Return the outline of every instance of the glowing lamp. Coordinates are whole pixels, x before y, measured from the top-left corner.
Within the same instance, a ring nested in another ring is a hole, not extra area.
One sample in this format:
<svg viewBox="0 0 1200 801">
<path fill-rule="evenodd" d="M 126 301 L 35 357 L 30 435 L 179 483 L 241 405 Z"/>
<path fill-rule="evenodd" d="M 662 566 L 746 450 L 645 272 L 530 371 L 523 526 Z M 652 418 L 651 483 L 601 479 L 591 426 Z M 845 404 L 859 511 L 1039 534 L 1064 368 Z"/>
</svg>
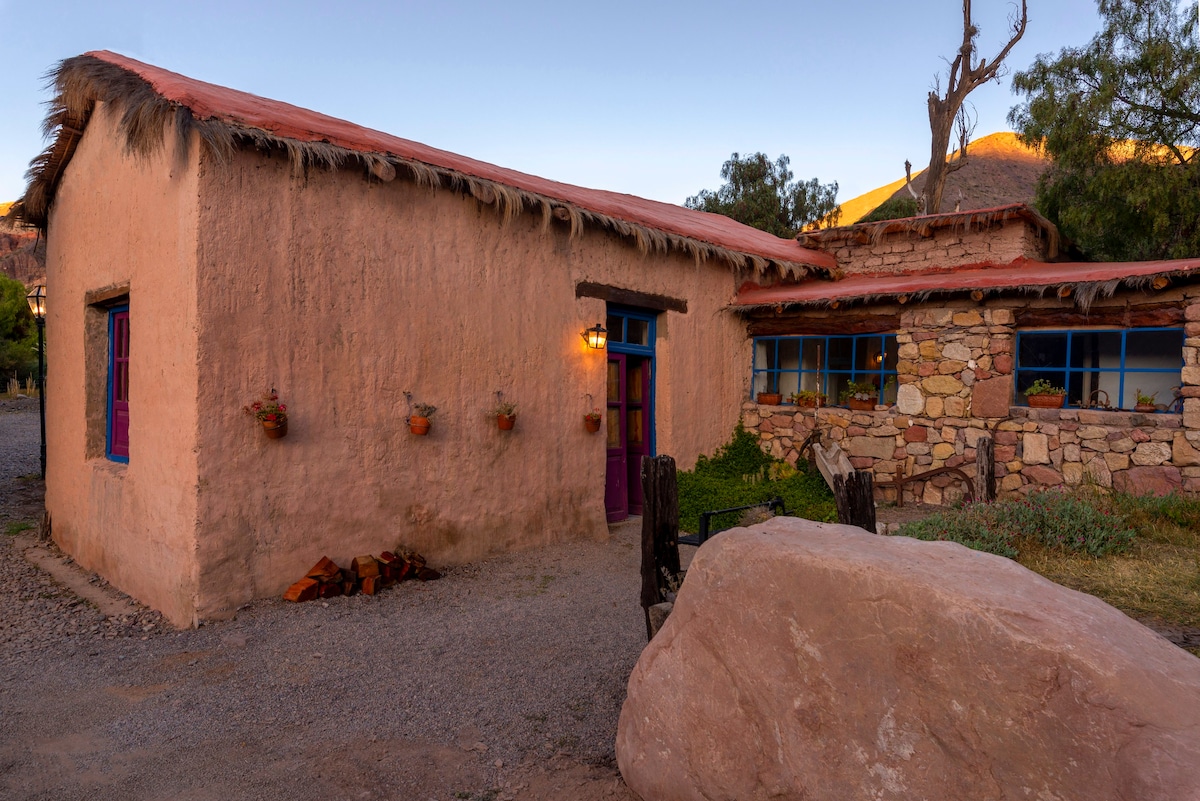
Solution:
<svg viewBox="0 0 1200 801">
<path fill-rule="evenodd" d="M 599 322 L 594 326 L 584 330 L 581 335 L 590 349 L 605 349 L 607 341 L 607 330 Z"/>
</svg>

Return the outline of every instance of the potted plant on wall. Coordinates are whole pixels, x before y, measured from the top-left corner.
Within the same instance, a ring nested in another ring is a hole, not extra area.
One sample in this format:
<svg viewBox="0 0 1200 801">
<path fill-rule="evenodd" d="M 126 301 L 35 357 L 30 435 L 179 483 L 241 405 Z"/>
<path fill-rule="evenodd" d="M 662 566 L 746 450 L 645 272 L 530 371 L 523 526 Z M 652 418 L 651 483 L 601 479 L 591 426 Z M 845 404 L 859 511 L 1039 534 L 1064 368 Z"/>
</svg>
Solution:
<svg viewBox="0 0 1200 801">
<path fill-rule="evenodd" d="M 1063 408 L 1066 392 L 1064 388 L 1055 386 L 1045 379 L 1036 379 L 1025 391 L 1026 400 L 1029 406 L 1035 408 Z"/>
<path fill-rule="evenodd" d="M 437 410 L 436 406 L 429 404 L 412 401 L 412 392 L 406 390 L 403 394 L 409 406 L 409 414 L 405 421 L 409 424 L 411 434 L 422 436 L 427 435 L 431 427 L 431 418 Z"/>
<path fill-rule="evenodd" d="M 825 406 L 827 401 L 826 396 L 822 393 L 812 390 L 804 390 L 796 393 L 792 393 L 788 399 L 797 406 L 809 408 L 817 408 Z"/>
<path fill-rule="evenodd" d="M 517 405 L 515 402 L 504 400 L 501 392 L 497 391 L 496 396 L 496 405 L 487 412 L 488 415 L 494 417 L 500 430 L 512 430 L 515 424 Z"/>
<path fill-rule="evenodd" d="M 865 411 L 873 410 L 878 401 L 878 391 L 873 383 L 867 382 L 861 382 L 849 381 L 847 386 L 840 394 L 840 400 L 854 410 Z"/>
<path fill-rule="evenodd" d="M 776 406 L 782 403 L 783 397 L 781 393 L 775 392 L 758 392 L 756 396 L 757 403 L 761 405 L 769 405 Z"/>
<path fill-rule="evenodd" d="M 1135 411 L 1145 413 L 1153 413 L 1158 411 L 1155 401 L 1157 393 L 1149 395 L 1144 395 L 1140 389 L 1135 389 L 1136 400 Z"/>
<path fill-rule="evenodd" d="M 600 408 L 594 408 L 592 411 L 584 415 L 584 422 L 586 430 L 592 433 L 599 432 L 603 417 Z"/>
<path fill-rule="evenodd" d="M 279 402 L 279 396 L 273 387 L 269 392 L 264 394 L 261 399 L 257 400 L 243 408 L 244 413 L 254 417 L 262 426 L 267 438 L 283 438 L 287 433 L 287 424 L 288 418 L 286 405 Z"/>
</svg>

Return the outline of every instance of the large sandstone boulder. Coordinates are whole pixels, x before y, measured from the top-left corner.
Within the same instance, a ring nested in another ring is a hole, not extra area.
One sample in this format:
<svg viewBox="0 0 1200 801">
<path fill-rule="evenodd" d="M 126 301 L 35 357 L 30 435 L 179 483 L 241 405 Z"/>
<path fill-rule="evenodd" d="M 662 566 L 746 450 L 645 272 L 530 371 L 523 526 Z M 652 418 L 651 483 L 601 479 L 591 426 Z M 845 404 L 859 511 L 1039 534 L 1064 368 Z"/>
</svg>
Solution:
<svg viewBox="0 0 1200 801">
<path fill-rule="evenodd" d="M 1051 583 L 1011 561 L 951 544 L 872 535 L 850 527 L 778 517 L 762 524 L 721 534 L 697 552 L 672 614 L 638 660 L 620 718 L 616 747 L 619 766 L 628 785 L 648 801 L 739 799 L 865 800 L 1018 799 L 1033 801 L 1180 801 L 1200 799 L 1200 661 L 1102 602 Z"/>
</svg>

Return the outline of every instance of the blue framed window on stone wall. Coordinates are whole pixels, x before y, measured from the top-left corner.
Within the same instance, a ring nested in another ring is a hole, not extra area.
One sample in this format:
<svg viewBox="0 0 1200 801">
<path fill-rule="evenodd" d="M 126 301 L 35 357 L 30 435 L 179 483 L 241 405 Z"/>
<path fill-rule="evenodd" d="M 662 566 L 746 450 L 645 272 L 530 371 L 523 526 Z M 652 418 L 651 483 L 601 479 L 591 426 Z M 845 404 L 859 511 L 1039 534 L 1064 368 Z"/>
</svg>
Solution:
<svg viewBox="0 0 1200 801">
<path fill-rule="evenodd" d="M 1137 392 L 1155 396 L 1157 404 L 1172 405 L 1175 400 L 1175 390 L 1181 382 L 1183 331 L 1177 328 L 1134 328 L 1099 330 L 1052 330 L 1018 331 L 1016 343 L 1017 355 L 1015 370 L 1016 402 L 1024 403 L 1024 392 L 1035 380 L 1042 379 L 1067 390 L 1066 406 L 1080 405 L 1130 409 L 1135 406 Z"/>
<path fill-rule="evenodd" d="M 897 355 L 896 334 L 866 334 L 842 336 L 797 336 L 759 337 L 754 340 L 752 397 L 761 392 L 779 392 L 786 399 L 790 394 L 803 391 L 815 391 L 826 395 L 831 404 L 836 404 L 850 382 L 869 383 L 883 390 L 881 401 L 894 402 Z"/>
</svg>

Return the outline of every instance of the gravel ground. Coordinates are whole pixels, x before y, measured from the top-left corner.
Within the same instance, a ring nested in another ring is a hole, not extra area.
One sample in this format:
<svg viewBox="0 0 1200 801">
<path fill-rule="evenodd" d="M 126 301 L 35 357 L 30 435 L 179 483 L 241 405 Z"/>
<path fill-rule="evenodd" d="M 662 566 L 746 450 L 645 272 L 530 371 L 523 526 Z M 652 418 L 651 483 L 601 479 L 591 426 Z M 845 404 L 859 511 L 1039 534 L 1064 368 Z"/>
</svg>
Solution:
<svg viewBox="0 0 1200 801">
<path fill-rule="evenodd" d="M 645 642 L 644 624 L 638 600 L 637 524 L 614 528 L 609 542 L 555 546 L 447 570 L 440 582 L 399 584 L 380 594 L 298 604 L 268 599 L 241 609 L 236 619 L 178 632 L 151 611 L 109 619 L 22 558 L 10 535 L 0 541 L 0 705 L 5 717 L 0 743 L 0 797 L 7 799 L 265 799 L 368 798 L 467 799 L 632 798 L 614 769 L 613 741 L 626 680 Z M 28 500 L 39 492 L 37 405 L 10 403 L 0 408 L 0 506 L 34 523 L 41 511 Z"/>
</svg>

